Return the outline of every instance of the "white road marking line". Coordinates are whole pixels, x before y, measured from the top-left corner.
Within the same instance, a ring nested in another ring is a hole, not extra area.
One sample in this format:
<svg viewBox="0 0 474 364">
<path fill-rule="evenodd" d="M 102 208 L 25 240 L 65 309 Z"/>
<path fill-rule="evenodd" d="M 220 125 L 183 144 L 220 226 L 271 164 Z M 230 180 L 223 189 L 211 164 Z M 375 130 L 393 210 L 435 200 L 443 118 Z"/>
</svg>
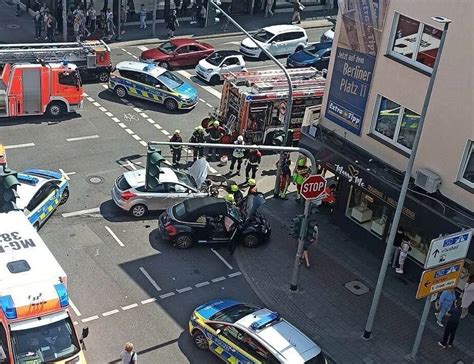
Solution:
<svg viewBox="0 0 474 364">
<path fill-rule="evenodd" d="M 99 138 L 99 135 L 92 135 L 88 136 L 79 137 L 69 138 L 65 139 L 69 142 L 80 141 L 84 140 L 95 139 Z"/>
<path fill-rule="evenodd" d="M 131 304 L 127 306 L 121 307 L 124 311 L 137 307 L 139 305 L 136 303 L 132 303 L 134 304 Z"/>
<path fill-rule="evenodd" d="M 211 108 L 213 108 L 213 105 L 210 104 L 206 102 L 206 105 Z"/>
<path fill-rule="evenodd" d="M 221 256 L 214 248 L 211 248 L 211 251 L 226 265 L 229 269 L 233 270 L 233 269 L 232 265 L 229 264 L 226 259 Z"/>
<path fill-rule="evenodd" d="M 143 51 L 145 51 L 149 49 L 148 47 L 141 45 L 142 46 L 137 46 L 137 48 Z"/>
<path fill-rule="evenodd" d="M 220 99 L 222 95 L 221 92 L 220 92 L 209 86 L 198 84 L 198 85 L 209 93 L 216 97 Z M 185 77 L 191 80 L 192 75 L 189 72 L 182 70 L 175 71 Z"/>
<path fill-rule="evenodd" d="M 154 124 L 155 128 L 156 128 L 159 130 L 163 128 L 158 124 Z"/>
<path fill-rule="evenodd" d="M 119 122 L 118 125 L 123 128 L 127 128 L 127 126 L 123 123 Z"/>
<path fill-rule="evenodd" d="M 19 148 L 32 147 L 36 145 L 33 143 L 23 143 L 25 144 L 9 145 L 5 145 L 4 148 L 5 150 L 12 149 L 17 149 Z"/>
<path fill-rule="evenodd" d="M 140 270 L 143 274 L 148 280 L 152 285 L 158 292 L 162 290 L 161 289 L 157 283 L 149 274 L 143 267 L 139 267 Z"/>
<path fill-rule="evenodd" d="M 212 173 L 217 173 L 217 169 L 216 171 L 213 167 L 209 166 L 209 171 Z"/>
<path fill-rule="evenodd" d="M 120 99 L 123 103 L 128 104 L 129 102 L 129 101 L 123 98 Z"/>
<path fill-rule="evenodd" d="M 147 142 L 146 142 L 142 140 L 140 140 L 140 144 L 143 146 L 147 147 L 148 146 Z"/>
<path fill-rule="evenodd" d="M 201 102 L 206 103 L 206 101 L 204 99 L 200 98 L 199 99 Z"/>
<path fill-rule="evenodd" d="M 125 246 L 113 231 L 107 226 L 105 226 L 105 228 L 118 244 L 122 247 L 124 247 Z"/>
<path fill-rule="evenodd" d="M 167 131 L 163 129 L 163 130 L 160 131 L 165 135 L 169 135 L 171 134 Z"/>
<path fill-rule="evenodd" d="M 226 277 L 222 276 L 221 277 L 217 277 L 217 278 L 210 280 L 215 283 L 222 281 L 226 279 Z"/>
<path fill-rule="evenodd" d="M 223 43 L 221 44 L 223 45 L 231 44 L 236 45 L 240 45 L 241 42 L 239 41 L 232 41 Z"/>
<path fill-rule="evenodd" d="M 147 114 L 142 112 L 142 113 L 139 114 L 144 118 L 148 118 L 148 115 Z"/>
<path fill-rule="evenodd" d="M 82 323 L 86 323 L 94 320 L 99 319 L 99 316 L 95 315 L 90 317 L 89 317 L 81 320 Z"/>
<path fill-rule="evenodd" d="M 144 305 L 149 303 L 156 302 L 157 299 L 154 297 L 141 301 L 141 304 Z"/>
<path fill-rule="evenodd" d="M 70 180 L 69 176 L 71 175 L 75 175 L 77 173 L 75 172 L 69 172 L 67 173 L 63 171 L 65 170 L 60 169 L 59 170 L 63 176 L 64 176 L 66 180 Z"/>
<path fill-rule="evenodd" d="M 110 117 L 111 117 L 115 116 L 113 114 L 109 112 L 105 112 L 106 115 Z"/>
<path fill-rule="evenodd" d="M 147 121 L 152 124 L 155 124 L 155 121 L 153 119 L 149 118 L 148 117 Z"/>
<path fill-rule="evenodd" d="M 80 311 L 78 309 L 72 301 L 73 300 L 69 299 L 69 304 L 73 310 L 76 315 L 76 316 L 80 317 L 81 315 Z"/>
<path fill-rule="evenodd" d="M 130 129 L 128 128 L 124 130 L 126 131 L 126 132 L 131 135 L 135 133 Z"/>
<path fill-rule="evenodd" d="M 102 84 L 102 87 L 106 89 L 108 89 L 108 85 L 106 84 Z"/>
<path fill-rule="evenodd" d="M 121 50 L 127 53 L 129 52 L 125 49 L 123 48 L 122 48 L 121 49 Z"/>
<path fill-rule="evenodd" d="M 173 296 L 176 294 L 173 292 L 169 292 L 169 293 L 158 296 L 162 299 Z"/>
<path fill-rule="evenodd" d="M 100 212 L 100 208 L 98 207 L 95 208 L 82 210 L 73 212 L 65 213 L 62 214 L 62 218 L 63 216 L 64 218 L 77 216 L 94 213 Z"/>
<path fill-rule="evenodd" d="M 91 97 L 87 97 L 87 100 L 91 102 L 92 102 L 96 101 Z"/>
<path fill-rule="evenodd" d="M 107 112 L 107 109 L 106 108 L 101 106 L 100 108 L 99 106 L 99 110 L 103 112 Z"/>
<path fill-rule="evenodd" d="M 192 290 L 192 287 L 188 287 L 190 286 L 179 289 L 177 289 L 175 290 L 179 293 L 184 293 L 184 292 Z"/>
<path fill-rule="evenodd" d="M 114 314 L 119 313 L 119 310 L 117 309 L 112 310 L 107 312 L 102 313 L 102 316 L 106 317 Z"/>
<path fill-rule="evenodd" d="M 133 134 L 132 136 L 135 140 L 140 141 L 141 139 L 141 137 L 137 136 L 139 135 Z"/>
<path fill-rule="evenodd" d="M 75 321 L 72 323 L 76 326 L 79 325 L 79 322 Z"/>
<path fill-rule="evenodd" d="M 233 277 L 240 276 L 242 273 L 239 271 L 236 272 L 228 274 L 228 277 L 232 278 Z"/>
<path fill-rule="evenodd" d="M 83 92 L 83 96 L 87 97 L 89 95 L 87 93 Z"/>
<path fill-rule="evenodd" d="M 100 106 L 102 105 L 97 102 L 93 102 L 93 105 L 97 107 L 102 107 Z"/>
<path fill-rule="evenodd" d="M 166 136 L 170 139 L 173 137 L 170 135 Z"/>
<path fill-rule="evenodd" d="M 141 113 L 142 111 L 142 109 L 135 107 L 132 109 L 138 113 Z"/>
<path fill-rule="evenodd" d="M 210 283 L 207 281 L 203 281 L 205 282 L 201 282 L 197 284 L 195 284 L 195 287 L 198 288 L 209 285 Z"/>
<path fill-rule="evenodd" d="M 115 122 L 120 123 L 121 122 L 120 119 L 119 119 L 116 117 L 112 117 L 112 120 Z"/>
<path fill-rule="evenodd" d="M 126 163 L 122 165 L 125 167 L 127 166 L 134 170 L 138 170 L 137 169 L 135 166 L 130 160 L 126 159 L 125 158 Z"/>
</svg>

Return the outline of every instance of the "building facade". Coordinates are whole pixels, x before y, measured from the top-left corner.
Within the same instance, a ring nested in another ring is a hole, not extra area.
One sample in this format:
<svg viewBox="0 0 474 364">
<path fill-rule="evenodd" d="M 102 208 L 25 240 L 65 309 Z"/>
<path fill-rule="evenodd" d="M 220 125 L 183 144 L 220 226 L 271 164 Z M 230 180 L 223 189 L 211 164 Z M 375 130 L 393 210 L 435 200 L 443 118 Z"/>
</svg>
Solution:
<svg viewBox="0 0 474 364">
<path fill-rule="evenodd" d="M 474 226 L 474 120 L 470 107 L 474 101 L 472 60 L 474 56 L 474 44 L 472 40 L 474 3 L 469 0 L 450 2 L 442 0 L 346 0 L 340 7 L 320 120 L 304 131 L 301 144 L 314 153 L 322 168 L 332 172 L 337 189 L 337 200 L 334 213 L 337 221 L 364 238 L 374 250 L 384 249 L 419 121 L 423 103 L 442 34 L 443 25 L 432 20 L 432 16 L 443 16 L 452 20 L 447 36 L 415 161 L 414 171 L 400 222 L 411 239 L 413 247 L 409 254 L 411 261 L 419 267 L 423 267 L 430 242 L 441 234 L 453 233 Z M 465 274 L 474 273 L 474 244 L 470 245 Z"/>
</svg>

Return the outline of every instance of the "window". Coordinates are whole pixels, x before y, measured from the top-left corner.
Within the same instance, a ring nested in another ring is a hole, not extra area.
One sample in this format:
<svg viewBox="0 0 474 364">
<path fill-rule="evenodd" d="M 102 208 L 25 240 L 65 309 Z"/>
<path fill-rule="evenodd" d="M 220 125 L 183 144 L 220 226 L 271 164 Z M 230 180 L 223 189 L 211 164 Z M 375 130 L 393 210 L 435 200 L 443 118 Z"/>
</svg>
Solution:
<svg viewBox="0 0 474 364">
<path fill-rule="evenodd" d="M 0 321 L 0 363 L 9 363 L 9 360 L 7 356 L 8 351 L 7 338 L 5 330 L 3 325 Z"/>
<path fill-rule="evenodd" d="M 203 50 L 198 46 L 196 45 L 190 45 L 189 48 L 189 52 L 198 52 Z"/>
<path fill-rule="evenodd" d="M 185 46 L 178 48 L 176 51 L 177 54 L 182 54 L 187 53 L 189 52 L 189 48 L 188 46 Z"/>
<path fill-rule="evenodd" d="M 71 72 L 63 72 L 59 73 L 59 82 L 61 85 L 74 86 L 79 86 L 79 78 L 77 72 L 73 71 Z"/>
<path fill-rule="evenodd" d="M 238 58 L 236 57 L 230 57 L 226 59 L 224 63 L 225 64 L 229 66 L 232 65 L 239 65 L 240 63 Z"/>
<path fill-rule="evenodd" d="M 136 71 L 119 70 L 120 75 L 125 78 L 136 81 L 139 81 L 141 73 L 135 72 Z"/>
<path fill-rule="evenodd" d="M 392 37 L 391 46 L 389 54 L 400 60 L 408 63 L 430 73 L 434 65 L 441 39 L 442 31 L 413 19 L 407 17 L 396 13 Z"/>
<path fill-rule="evenodd" d="M 463 158 L 461 162 L 460 171 L 459 170 L 458 180 L 469 187 L 474 188 L 474 140 L 468 140 Z"/>
<path fill-rule="evenodd" d="M 373 129 L 374 134 L 391 143 L 403 150 L 410 153 L 418 126 L 420 116 L 412 111 L 384 97 L 379 96 L 378 105 L 378 110 L 377 115 Z"/>
</svg>

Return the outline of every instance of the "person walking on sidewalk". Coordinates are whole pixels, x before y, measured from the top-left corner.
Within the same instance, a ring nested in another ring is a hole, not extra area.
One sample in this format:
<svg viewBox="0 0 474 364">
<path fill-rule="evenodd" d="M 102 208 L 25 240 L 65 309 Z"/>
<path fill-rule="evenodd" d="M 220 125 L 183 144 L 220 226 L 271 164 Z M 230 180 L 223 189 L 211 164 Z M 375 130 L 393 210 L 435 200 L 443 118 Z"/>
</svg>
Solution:
<svg viewBox="0 0 474 364">
<path fill-rule="evenodd" d="M 397 264 L 399 257 L 399 256 L 401 249 L 401 244 L 404 237 L 404 231 L 403 227 L 399 226 L 394 240 L 393 247 L 393 251 L 392 260 L 391 265 L 392 263 L 392 267 L 394 270 L 397 266 Z"/>
<path fill-rule="evenodd" d="M 47 33 L 47 37 L 46 39 L 50 42 L 55 42 L 55 37 L 56 27 L 57 25 L 56 20 L 52 14 L 48 14 L 47 22 L 46 27 Z"/>
<path fill-rule="evenodd" d="M 241 171 L 242 160 L 243 161 L 245 154 L 245 149 L 237 148 L 235 148 L 232 152 L 231 162 L 230 167 L 230 172 L 228 173 L 233 174 L 234 167 L 237 162 L 237 175 L 241 176 L 240 175 Z M 234 143 L 236 145 L 245 145 L 244 139 L 242 135 L 239 135 Z"/>
<path fill-rule="evenodd" d="M 134 346 L 132 342 L 127 342 L 124 349 L 121 353 L 120 355 L 121 363 L 124 364 L 137 364 L 137 353 L 133 351 Z"/>
<path fill-rule="evenodd" d="M 313 244 L 314 243 L 318 244 L 319 235 L 319 231 L 317 223 L 313 228 L 312 236 L 308 239 L 305 239 L 303 249 L 302 255 L 300 258 L 300 264 L 302 264 L 304 260 L 306 268 L 309 269 L 310 265 L 308 250 L 309 246 Z"/>
<path fill-rule="evenodd" d="M 43 22 L 43 17 L 40 12 L 37 12 L 34 18 L 35 26 L 35 34 L 36 40 L 39 40 L 41 37 Z"/>
<path fill-rule="evenodd" d="M 168 37 L 174 37 L 174 32 L 175 32 L 177 27 L 179 27 L 179 22 L 176 15 L 176 10 L 172 10 L 170 15 L 168 19 L 167 25 L 168 33 Z"/>
<path fill-rule="evenodd" d="M 252 179 L 256 179 L 256 175 L 260 162 L 261 164 L 261 154 L 259 150 L 257 149 L 251 149 L 248 156 L 245 172 L 246 176 L 246 180 L 248 180 L 251 172 Z"/>
<path fill-rule="evenodd" d="M 440 311 L 434 315 L 437 317 L 437 324 L 441 327 L 443 327 L 442 321 L 444 317 L 449 311 L 452 307 L 454 302 L 456 299 L 456 297 L 454 289 L 448 289 L 450 290 L 443 291 L 440 296 L 438 301 L 435 304 L 435 308 Z"/>
<path fill-rule="evenodd" d="M 300 192 L 301 186 L 306 179 L 309 175 L 310 174 L 310 170 L 308 166 L 307 165 L 307 158 L 304 156 L 300 156 L 297 161 L 297 164 L 294 169 L 292 178 L 294 183 L 296 184 L 297 190 L 296 200 L 299 201 L 301 198 Z"/>
<path fill-rule="evenodd" d="M 90 4 L 88 11 L 89 18 L 90 24 L 90 31 L 91 33 L 95 33 L 96 28 L 97 14 L 97 13 L 93 5 L 94 4 Z"/>
<path fill-rule="evenodd" d="M 301 24 L 301 18 L 300 13 L 304 8 L 304 7 L 300 1 L 301 0 L 294 0 L 293 5 L 293 14 L 291 22 L 292 25 L 295 21 L 297 24 Z"/>
<path fill-rule="evenodd" d="M 444 348 L 452 346 L 458 326 L 460 321 L 461 313 L 460 301 L 455 299 L 453 306 L 448 313 L 449 317 L 447 321 L 442 340 L 438 341 L 438 345 Z"/>
<path fill-rule="evenodd" d="M 200 125 L 196 127 L 194 132 L 189 140 L 190 143 L 205 143 L 205 137 L 204 128 Z M 203 157 L 204 152 L 204 148 L 202 147 L 192 147 L 193 151 L 193 162 L 197 161 L 196 160 L 199 155 L 199 158 Z"/>
<path fill-rule="evenodd" d="M 280 180 L 279 191 L 279 198 L 283 199 L 287 199 L 286 195 L 288 187 L 290 183 L 291 175 L 291 170 L 290 168 L 291 164 L 291 160 L 288 158 L 284 160 L 284 163 L 281 170 Z"/>
<path fill-rule="evenodd" d="M 146 29 L 147 25 L 146 24 L 146 9 L 144 4 L 141 4 L 140 12 L 139 13 L 140 25 L 140 29 Z"/>
<path fill-rule="evenodd" d="M 182 145 L 170 145 L 171 150 L 172 154 L 172 165 L 175 167 L 179 166 L 179 162 L 181 158 Z M 182 143 L 184 141 L 183 140 L 180 134 L 180 130 L 175 130 L 174 135 L 170 138 L 170 142 L 178 142 Z"/>
<path fill-rule="evenodd" d="M 264 0 L 266 1 L 265 12 L 264 17 L 268 17 L 268 13 L 269 14 L 272 16 L 275 14 L 272 11 L 273 6 L 274 2 L 274 0 Z"/>
<path fill-rule="evenodd" d="M 474 274 L 471 274 L 469 278 L 467 283 L 465 284 L 464 291 L 463 291 L 461 304 L 462 312 L 461 318 L 465 318 L 468 314 L 470 305 L 473 303 L 474 299 Z"/>
<path fill-rule="evenodd" d="M 412 249 L 411 246 L 409 239 L 405 237 L 401 244 L 399 258 L 399 266 L 400 267 L 396 268 L 396 273 L 401 274 L 405 273 L 404 272 L 404 264 L 408 255 L 408 252 Z"/>
</svg>

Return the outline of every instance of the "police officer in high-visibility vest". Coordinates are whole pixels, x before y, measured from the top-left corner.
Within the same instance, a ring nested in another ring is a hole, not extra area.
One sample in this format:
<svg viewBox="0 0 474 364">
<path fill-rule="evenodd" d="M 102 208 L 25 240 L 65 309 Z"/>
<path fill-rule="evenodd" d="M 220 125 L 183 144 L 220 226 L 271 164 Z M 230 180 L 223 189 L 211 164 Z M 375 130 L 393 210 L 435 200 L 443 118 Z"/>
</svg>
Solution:
<svg viewBox="0 0 474 364">
<path fill-rule="evenodd" d="M 205 143 L 205 137 L 204 128 L 200 125 L 196 127 L 194 132 L 189 140 L 190 143 Z M 193 161 L 196 161 L 198 156 L 199 156 L 199 158 L 203 157 L 204 152 L 204 148 L 202 147 L 193 147 Z"/>
<path fill-rule="evenodd" d="M 230 174 L 232 174 L 234 169 L 235 164 L 237 163 L 237 175 L 241 176 L 240 175 L 241 167 L 245 154 L 245 149 L 241 148 L 235 148 L 232 153 L 232 155 L 230 167 Z M 239 135 L 234 143 L 236 145 L 245 145 L 244 139 L 242 135 Z"/>
<path fill-rule="evenodd" d="M 233 195 L 235 203 L 237 204 L 241 203 L 240 202 L 244 197 L 237 184 L 231 184 L 229 189 L 231 194 Z"/>
<path fill-rule="evenodd" d="M 261 161 L 261 154 L 259 150 L 255 149 L 251 149 L 248 156 L 247 163 L 245 171 L 247 181 L 250 177 L 250 171 L 252 175 L 251 178 L 255 180 L 257 170 L 259 165 Z"/>
<path fill-rule="evenodd" d="M 224 198 L 226 202 L 227 202 L 232 205 L 235 205 L 236 204 L 234 196 L 232 193 L 228 193 Z"/>
<path fill-rule="evenodd" d="M 292 177 L 293 181 L 296 185 L 297 189 L 297 195 L 296 200 L 300 200 L 301 197 L 300 192 L 301 186 L 306 179 L 310 174 L 310 170 L 308 166 L 307 165 L 307 158 L 303 156 L 304 157 L 299 157 L 295 168 L 293 172 L 293 176 Z"/>
<path fill-rule="evenodd" d="M 207 130 L 209 141 L 209 143 L 214 144 L 219 144 L 220 142 L 221 137 L 225 134 L 225 130 L 221 127 L 219 121 L 215 120 Z M 213 159 L 218 156 L 217 148 L 213 148 L 211 147 L 209 148 L 208 157 L 210 154 L 210 158 Z"/>
<path fill-rule="evenodd" d="M 172 154 L 172 165 L 174 166 L 178 166 L 181 158 L 182 145 L 177 146 L 173 145 L 170 145 L 171 150 Z M 182 143 L 183 142 L 182 138 L 180 134 L 180 130 L 175 130 L 174 135 L 170 138 L 170 142 L 178 142 Z"/>
</svg>

